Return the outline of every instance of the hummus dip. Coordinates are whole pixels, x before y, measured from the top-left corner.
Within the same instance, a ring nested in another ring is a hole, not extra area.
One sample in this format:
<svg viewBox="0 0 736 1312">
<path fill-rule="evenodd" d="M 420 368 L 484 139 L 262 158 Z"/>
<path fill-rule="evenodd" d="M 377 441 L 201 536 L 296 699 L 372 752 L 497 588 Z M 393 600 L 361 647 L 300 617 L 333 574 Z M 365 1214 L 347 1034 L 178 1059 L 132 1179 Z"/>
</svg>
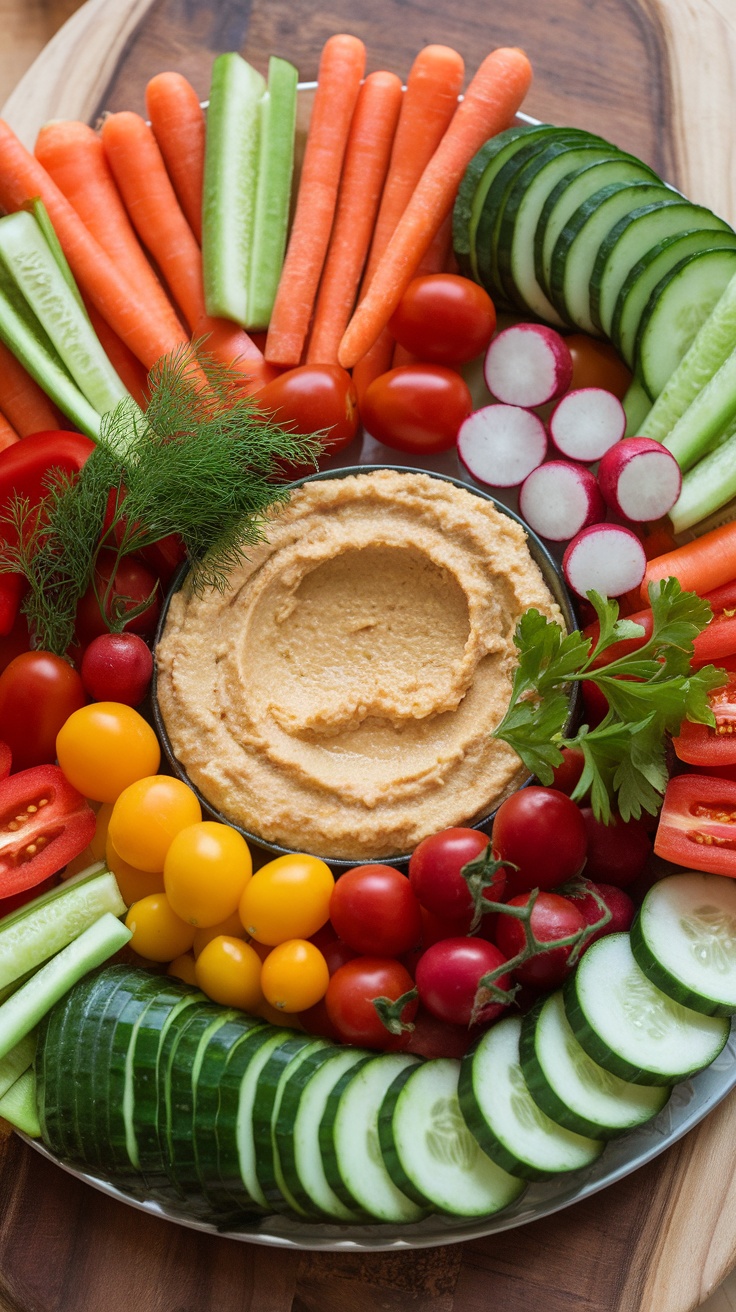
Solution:
<svg viewBox="0 0 736 1312">
<path fill-rule="evenodd" d="M 384 470 L 304 484 L 271 516 L 266 539 L 230 577 L 228 591 L 196 597 L 186 585 L 173 597 L 157 655 L 159 705 L 175 755 L 205 799 L 235 824 L 278 845 L 327 857 L 367 860 L 410 852 L 421 839 L 446 827 L 482 818 L 528 776 L 516 753 L 492 736 L 508 705 L 515 662 L 514 628 L 522 612 L 532 606 L 561 622 L 560 612 L 528 550 L 524 530 L 480 496 L 428 475 Z"/>
</svg>

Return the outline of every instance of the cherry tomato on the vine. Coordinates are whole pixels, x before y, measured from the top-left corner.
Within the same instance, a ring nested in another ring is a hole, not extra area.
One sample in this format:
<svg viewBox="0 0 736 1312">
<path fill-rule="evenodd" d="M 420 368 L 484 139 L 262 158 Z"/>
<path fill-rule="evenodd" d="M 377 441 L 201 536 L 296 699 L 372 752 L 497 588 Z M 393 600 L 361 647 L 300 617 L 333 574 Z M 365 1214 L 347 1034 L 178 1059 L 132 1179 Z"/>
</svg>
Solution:
<svg viewBox="0 0 736 1312">
<path fill-rule="evenodd" d="M 530 925 L 538 941 L 545 944 L 576 935 L 585 928 L 587 921 L 581 910 L 566 898 L 550 892 L 539 892 L 531 913 Z M 549 989 L 559 986 L 570 973 L 569 959 L 573 945 L 535 953 L 513 970 L 514 978 L 523 984 L 538 988 Z M 507 959 L 513 957 L 523 949 L 525 944 L 524 928 L 520 920 L 510 915 L 498 914 L 495 933 L 496 943 Z M 510 899 L 507 905 L 514 907 L 526 907 L 531 895 L 527 893 Z"/>
<path fill-rule="evenodd" d="M 2 737 L 11 750 L 14 771 L 20 771 L 36 765 L 52 763 L 56 760 L 56 741 L 58 733 L 71 715 L 86 705 L 86 695 L 80 676 L 67 661 L 49 652 L 32 650 L 15 657 L 0 676 L 0 722 Z"/>
<path fill-rule="evenodd" d="M 396 1050 L 405 1047 L 408 1042 L 408 1031 L 394 1036 L 383 1023 L 373 1003 L 374 998 L 383 997 L 396 1001 L 414 988 L 413 979 L 400 963 L 391 958 L 358 957 L 342 966 L 331 978 L 325 996 L 326 1008 L 330 1021 L 343 1041 L 371 1048 Z M 400 1012 L 402 1022 L 412 1022 L 419 1003 L 415 999 L 407 1002 Z"/>
<path fill-rule="evenodd" d="M 470 937 L 445 939 L 435 944 L 424 953 L 417 964 L 416 981 L 421 1003 L 438 1019 L 456 1025 L 469 1025 L 479 984 L 483 976 L 503 965 L 507 957 L 500 948 L 484 939 Z M 488 1002 L 477 1018 L 481 1023 L 486 1024 L 498 1018 L 508 1005 L 500 1002 Z M 510 987 L 511 977 L 504 973 L 495 982 L 498 988 L 506 990 Z"/>
<path fill-rule="evenodd" d="M 466 383 L 460 375 L 451 369 L 437 365 L 422 364 L 398 367 L 376 378 L 366 390 L 361 409 L 364 426 L 372 437 L 392 448 L 410 453 L 427 454 L 448 450 L 454 445 L 460 426 L 472 409 L 472 398 Z"/>
<path fill-rule="evenodd" d="M 496 325 L 496 311 L 488 293 L 476 283 L 459 275 L 440 273 L 417 277 L 410 283 L 390 321 L 390 328 L 398 343 L 424 361 L 449 365 L 468 362 L 482 353 L 489 344 Z"/>
<path fill-rule="evenodd" d="M 258 395 L 258 404 L 261 409 L 272 414 L 275 422 L 292 432 L 306 435 L 327 429 L 324 456 L 332 455 L 347 445 L 356 435 L 359 423 L 357 391 L 348 372 L 336 364 L 300 366 L 282 373 L 265 386 Z"/>
<path fill-rule="evenodd" d="M 126 631 L 150 637 L 154 634 L 160 610 L 160 588 L 156 577 L 143 562 L 132 556 L 123 556 L 118 562 L 115 551 L 106 550 L 99 553 L 95 571 L 95 586 L 90 585 L 78 604 L 76 619 L 77 635 L 81 644 L 86 646 L 95 638 L 109 632 L 111 628 L 120 627 L 119 621 L 154 594 L 151 603 L 139 614 L 124 623 Z"/>
<path fill-rule="evenodd" d="M 552 889 L 578 873 L 586 859 L 587 835 L 584 821 L 578 806 L 566 795 L 551 788 L 531 786 L 519 790 L 503 802 L 494 819 L 492 835 L 493 854 L 519 868 L 507 870 L 507 892 L 513 894 L 535 888 Z"/>
<path fill-rule="evenodd" d="M 611 914 L 611 918 L 605 925 L 601 925 L 587 942 L 586 948 L 598 939 L 609 934 L 629 930 L 635 916 L 635 905 L 627 893 L 621 888 L 608 884 L 594 882 L 588 879 L 581 879 L 579 890 L 567 892 L 566 897 L 579 909 L 589 926 L 602 920 L 603 912 L 594 894 L 604 902 L 606 908 Z"/>
<path fill-rule="evenodd" d="M 365 865 L 346 871 L 336 883 L 330 899 L 329 913 L 332 925 L 345 943 L 359 953 L 386 956 L 398 956 L 420 943 L 421 927 L 420 907 L 407 877 L 394 868 L 384 865 Z"/>
<path fill-rule="evenodd" d="M 436 915 L 451 920 L 467 920 L 466 931 L 470 925 L 473 913 L 473 904 L 466 880 L 462 874 L 463 867 L 477 858 L 488 848 L 490 840 L 486 834 L 474 829 L 454 827 L 422 840 L 413 853 L 409 863 L 409 876 L 412 888 L 423 907 Z M 500 867 L 485 893 L 487 900 L 496 901 L 502 898 L 506 882 L 506 871 Z"/>
<path fill-rule="evenodd" d="M 624 821 L 619 814 L 613 814 L 610 825 L 596 820 L 591 808 L 585 807 L 581 812 L 586 829 L 588 843 L 585 875 L 591 879 L 624 888 L 635 881 L 643 872 L 652 853 L 653 845 L 647 820 L 643 818 Z"/>
</svg>

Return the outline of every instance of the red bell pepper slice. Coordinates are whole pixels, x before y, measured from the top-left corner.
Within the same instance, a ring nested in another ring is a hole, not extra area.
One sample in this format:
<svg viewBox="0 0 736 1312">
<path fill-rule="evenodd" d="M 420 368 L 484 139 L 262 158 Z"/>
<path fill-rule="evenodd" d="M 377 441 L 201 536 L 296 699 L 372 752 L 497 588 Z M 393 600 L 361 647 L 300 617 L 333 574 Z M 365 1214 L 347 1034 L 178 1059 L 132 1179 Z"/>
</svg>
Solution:
<svg viewBox="0 0 736 1312">
<path fill-rule="evenodd" d="M 0 898 L 10 897 L 35 886 L 62 868 L 90 843 L 96 829 L 96 817 L 88 802 L 68 781 L 57 765 L 41 765 L 9 776 L 0 783 Z"/>
<path fill-rule="evenodd" d="M 727 671 L 727 678 L 722 686 L 708 693 L 708 703 L 716 718 L 716 727 L 683 720 L 679 735 L 673 738 L 674 749 L 679 759 L 691 765 L 708 767 L 712 773 L 718 774 L 720 769 L 736 765 L 736 658 L 726 657 L 717 663 Z"/>
<path fill-rule="evenodd" d="M 736 877 L 736 782 L 725 778 L 698 774 L 682 774 L 671 779 L 667 787 L 654 847 L 655 853 L 666 860 L 691 869 Z"/>
</svg>

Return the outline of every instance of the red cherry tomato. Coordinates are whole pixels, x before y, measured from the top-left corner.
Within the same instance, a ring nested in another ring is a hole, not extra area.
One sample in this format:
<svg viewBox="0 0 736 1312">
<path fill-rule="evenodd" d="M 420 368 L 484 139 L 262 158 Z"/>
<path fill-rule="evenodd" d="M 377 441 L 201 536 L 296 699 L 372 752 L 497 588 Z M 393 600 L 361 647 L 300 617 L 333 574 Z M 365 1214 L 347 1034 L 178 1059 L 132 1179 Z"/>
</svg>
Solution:
<svg viewBox="0 0 736 1312">
<path fill-rule="evenodd" d="M 539 942 L 548 943 L 574 935 L 584 929 L 587 922 L 580 909 L 567 899 L 554 893 L 539 892 L 529 920 L 533 931 Z M 550 989 L 559 986 L 571 971 L 568 961 L 573 945 L 534 954 L 513 970 L 514 978 L 523 984 L 538 988 Z M 524 927 L 519 920 L 509 915 L 499 914 L 496 926 L 496 941 L 501 951 L 507 958 L 511 958 L 521 951 L 525 943 Z M 511 899 L 506 905 L 523 908 L 529 903 L 529 893 Z"/>
<path fill-rule="evenodd" d="M 56 761 L 56 737 L 62 726 L 72 713 L 85 705 L 87 699 L 80 675 L 63 659 L 49 652 L 35 651 L 18 655 L 0 675 L 0 722 L 3 738 L 11 750 L 14 770 L 18 771 Z"/>
<path fill-rule="evenodd" d="M 466 1025 L 449 1024 L 432 1015 L 428 1010 L 420 1006 L 414 1024 L 404 1051 L 430 1059 L 439 1058 L 453 1058 L 458 1060 L 463 1057 L 479 1032 L 475 1027 L 470 1028 Z"/>
<path fill-rule="evenodd" d="M 308 434 L 327 429 L 324 456 L 333 455 L 344 448 L 357 434 L 359 422 L 357 393 L 349 373 L 337 365 L 303 365 L 282 373 L 263 388 L 258 396 L 258 407 L 272 415 L 276 423 L 298 434 Z"/>
<path fill-rule="evenodd" d="M 394 957 L 418 945 L 421 935 L 420 907 L 407 877 L 392 867 L 377 864 L 358 867 L 345 872 L 336 883 L 330 899 L 330 919 L 334 928 L 345 943 L 358 953 Z"/>
<path fill-rule="evenodd" d="M 503 965 L 507 958 L 497 946 L 483 939 L 466 937 L 442 940 L 427 950 L 416 965 L 416 982 L 421 1002 L 435 1017 L 450 1024 L 469 1025 L 479 984 L 483 976 Z M 501 1002 L 491 1002 L 484 1007 L 479 1018 L 480 1023 L 486 1024 L 498 1018 L 506 1008 Z M 496 982 L 498 988 L 508 989 L 511 983 L 510 975 L 504 974 Z"/>
<path fill-rule="evenodd" d="M 17 656 L 30 650 L 30 637 L 26 618 L 23 613 L 19 612 L 9 633 L 4 636 L 0 636 L 0 673 L 5 670 L 10 663 Z"/>
<path fill-rule="evenodd" d="M 581 911 L 588 925 L 592 925 L 601 919 L 603 913 L 594 896 L 593 891 L 604 901 L 606 907 L 611 913 L 611 919 L 590 937 L 584 950 L 599 938 L 615 932 L 628 931 L 634 919 L 635 907 L 631 897 L 620 888 L 609 884 L 597 883 L 584 878 L 578 891 L 570 892 L 565 896 Z"/>
<path fill-rule="evenodd" d="M 90 586 L 79 602 L 76 620 L 77 636 L 85 647 L 95 638 L 109 631 L 99 603 L 106 597 L 105 610 L 109 619 L 117 619 L 144 602 L 157 588 L 157 578 L 142 562 L 132 556 L 123 556 L 115 569 L 116 557 L 114 551 L 104 551 L 99 554 L 96 570 L 96 591 Z M 152 602 L 145 610 L 124 625 L 127 631 L 150 637 L 154 633 L 160 609 L 160 587 Z M 114 578 L 108 594 L 108 588 L 114 570 Z"/>
<path fill-rule="evenodd" d="M 350 947 L 338 935 L 329 921 L 308 940 L 317 947 L 326 961 L 330 976 L 334 974 L 341 966 L 354 959 L 359 954 Z M 318 1002 L 317 1006 L 323 1005 Z"/>
<path fill-rule="evenodd" d="M 489 344 L 496 325 L 496 312 L 488 293 L 476 283 L 459 275 L 439 273 L 416 278 L 410 283 L 390 321 L 389 326 L 398 343 L 423 361 L 448 365 L 459 364 L 470 361 L 482 353 Z"/>
<path fill-rule="evenodd" d="M 563 758 L 561 764 L 555 768 L 552 787 L 558 791 L 570 796 L 574 790 L 582 774 L 584 766 L 584 755 L 579 749 L 562 747 L 561 751 Z"/>
<path fill-rule="evenodd" d="M 397 1036 L 390 1033 L 381 1020 L 372 1000 L 381 996 L 395 1001 L 414 988 L 413 979 L 399 962 L 387 958 L 363 956 L 346 963 L 331 977 L 325 998 L 327 1013 L 340 1038 L 345 1042 L 382 1050 L 395 1050 L 404 1048 L 408 1042 L 408 1031 Z M 416 999 L 406 1002 L 401 1012 L 401 1021 L 411 1022 L 416 1014 L 418 1003 Z"/>
<path fill-rule="evenodd" d="M 374 438 L 392 448 L 411 453 L 426 454 L 444 451 L 454 446 L 461 423 L 472 411 L 472 399 L 466 382 L 454 370 L 434 365 L 408 365 L 394 369 L 376 378 L 366 390 L 361 409 L 364 426 Z"/>
<path fill-rule="evenodd" d="M 610 345 L 583 334 L 574 334 L 564 338 L 571 353 L 573 362 L 572 389 L 591 387 L 598 387 L 609 391 L 622 400 L 631 382 L 631 373 Z"/>
<path fill-rule="evenodd" d="M 531 786 L 518 791 L 502 803 L 494 819 L 492 841 L 494 855 L 517 866 L 517 870 L 507 869 L 507 892 L 513 894 L 535 888 L 548 889 L 556 887 L 579 872 L 586 858 L 587 838 L 585 824 L 579 809 L 566 795 L 551 788 Z"/>
<path fill-rule="evenodd" d="M 581 811 L 587 833 L 588 846 L 585 873 L 587 878 L 624 888 L 635 881 L 643 872 L 652 851 L 653 844 L 648 831 L 648 822 L 644 819 L 624 821 L 619 815 L 614 815 L 612 824 L 607 825 L 595 819 L 592 809 L 585 807 Z"/>
<path fill-rule="evenodd" d="M 97 701 L 113 701 L 135 707 L 142 702 L 149 687 L 153 671 L 153 659 L 150 649 L 139 635 L 131 632 L 103 634 L 94 639 L 86 649 L 81 663 L 81 674 L 84 685 L 90 697 Z"/>
<path fill-rule="evenodd" d="M 467 920 L 466 930 L 472 919 L 473 905 L 466 881 L 462 874 L 462 868 L 477 858 L 489 847 L 490 839 L 478 830 L 455 827 L 424 839 L 414 851 L 409 864 L 409 876 L 412 888 L 423 907 L 437 916 L 456 921 Z M 500 867 L 484 895 L 492 902 L 503 898 L 506 881 L 506 871 Z"/>
</svg>

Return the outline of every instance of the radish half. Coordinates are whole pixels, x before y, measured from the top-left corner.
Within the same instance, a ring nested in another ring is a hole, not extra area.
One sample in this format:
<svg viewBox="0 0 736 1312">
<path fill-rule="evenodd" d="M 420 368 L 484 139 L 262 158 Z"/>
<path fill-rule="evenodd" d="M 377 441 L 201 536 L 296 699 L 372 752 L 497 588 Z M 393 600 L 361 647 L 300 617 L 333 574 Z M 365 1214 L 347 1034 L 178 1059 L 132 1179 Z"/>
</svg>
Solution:
<svg viewBox="0 0 736 1312">
<path fill-rule="evenodd" d="M 549 461 L 532 471 L 522 485 L 519 495 L 519 509 L 522 516 L 534 532 L 551 541 L 569 541 L 583 528 L 602 521 L 606 515 L 606 506 L 596 479 L 592 472 L 584 466 L 564 461 Z"/>
<path fill-rule="evenodd" d="M 598 472 L 599 485 L 606 502 L 618 515 L 633 522 L 645 522 L 658 519 L 667 514 L 679 497 L 682 483 L 682 475 L 676 459 L 661 443 L 649 438 L 633 437 L 620 441 L 610 448 L 601 459 Z"/>
<path fill-rule="evenodd" d="M 644 578 L 647 563 L 643 545 L 633 532 L 626 527 L 610 524 L 598 524 L 582 529 L 566 548 L 562 562 L 563 572 L 568 585 L 582 598 L 592 589 L 605 596 L 617 597 L 639 586 Z"/>
<path fill-rule="evenodd" d="M 493 487 L 512 487 L 521 484 L 533 470 L 543 462 L 547 453 L 547 438 L 543 423 L 536 415 L 519 407 L 499 404 L 486 406 L 476 411 L 463 421 L 458 434 L 457 447 L 460 460 L 477 481 Z"/>
<path fill-rule="evenodd" d="M 610 447 L 623 438 L 626 427 L 626 416 L 621 402 L 611 393 L 601 388 L 591 387 L 571 390 L 561 399 L 550 417 L 549 424 L 550 437 L 555 447 L 564 455 L 572 459 L 584 462 L 593 462 L 600 459 Z"/>
<path fill-rule="evenodd" d="M 484 375 L 489 392 L 501 402 L 526 408 L 539 406 L 559 398 L 569 388 L 572 378 L 572 356 L 563 338 L 550 327 L 534 324 L 518 324 L 503 330 L 492 341 L 485 356 Z"/>
</svg>

